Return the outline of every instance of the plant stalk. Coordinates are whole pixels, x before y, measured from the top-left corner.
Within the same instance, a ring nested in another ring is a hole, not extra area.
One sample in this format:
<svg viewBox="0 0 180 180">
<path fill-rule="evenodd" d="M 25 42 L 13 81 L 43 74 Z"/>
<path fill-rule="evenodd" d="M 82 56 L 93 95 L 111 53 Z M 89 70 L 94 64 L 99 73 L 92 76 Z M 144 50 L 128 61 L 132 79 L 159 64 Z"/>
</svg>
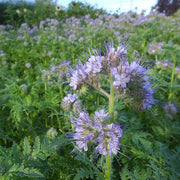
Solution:
<svg viewBox="0 0 180 180">
<path fill-rule="evenodd" d="M 111 84 L 111 88 L 109 100 L 109 113 L 111 117 L 111 122 L 115 121 L 114 120 L 114 87 L 112 83 Z"/>
<path fill-rule="evenodd" d="M 111 87 L 110 91 L 109 104 L 109 113 L 111 117 L 110 123 L 111 121 L 111 124 L 114 120 L 114 88 L 111 76 L 110 77 L 110 83 Z M 107 153 L 106 160 L 106 165 L 105 176 L 105 180 L 110 180 L 111 178 L 111 157 L 109 153 Z"/>
<path fill-rule="evenodd" d="M 111 176 L 111 155 L 110 157 L 109 153 L 107 153 L 106 160 L 106 167 L 105 176 L 105 180 L 110 180 L 111 179 L 110 174 Z"/>
</svg>

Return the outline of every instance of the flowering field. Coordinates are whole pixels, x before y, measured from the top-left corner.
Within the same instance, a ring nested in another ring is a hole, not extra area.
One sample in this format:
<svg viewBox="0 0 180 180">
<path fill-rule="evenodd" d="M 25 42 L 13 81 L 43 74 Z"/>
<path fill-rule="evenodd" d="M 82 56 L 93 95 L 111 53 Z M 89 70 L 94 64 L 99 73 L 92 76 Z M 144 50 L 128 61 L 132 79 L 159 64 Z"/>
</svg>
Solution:
<svg viewBox="0 0 180 180">
<path fill-rule="evenodd" d="M 49 18 L 41 21 L 37 27 L 24 23 L 18 28 L 8 25 L 0 25 L 0 155 L 0 179 L 4 180 L 37 179 L 68 180 L 104 179 L 109 180 L 159 180 L 176 180 L 180 178 L 180 118 L 179 114 L 180 88 L 180 11 L 173 16 L 168 17 L 155 11 L 148 16 L 131 12 L 118 15 L 109 15 L 105 13 L 100 13 L 97 18 L 92 19 L 90 15 L 86 15 L 79 18 L 71 17 L 60 21 Z"/>
</svg>

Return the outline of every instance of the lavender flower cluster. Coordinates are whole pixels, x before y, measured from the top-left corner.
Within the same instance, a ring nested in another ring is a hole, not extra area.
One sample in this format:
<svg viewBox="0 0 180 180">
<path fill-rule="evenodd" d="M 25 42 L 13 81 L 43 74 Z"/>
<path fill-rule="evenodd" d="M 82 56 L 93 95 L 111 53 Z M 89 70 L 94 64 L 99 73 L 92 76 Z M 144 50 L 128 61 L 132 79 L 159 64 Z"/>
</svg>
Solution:
<svg viewBox="0 0 180 180">
<path fill-rule="evenodd" d="M 43 70 L 42 73 L 42 80 L 48 83 L 50 85 L 55 83 L 53 82 L 56 82 L 61 83 L 61 82 L 63 78 L 63 77 L 68 76 L 69 72 L 67 71 L 69 71 L 70 61 L 65 61 L 61 63 L 57 66 L 53 65 L 51 65 L 51 70 Z M 28 68 L 32 65 L 27 63 L 26 66 Z"/>
<path fill-rule="evenodd" d="M 112 154 L 116 155 L 120 149 L 119 150 L 120 139 L 122 136 L 122 130 L 120 126 L 112 123 L 113 124 L 106 124 L 105 121 L 107 117 L 108 119 L 108 113 L 106 113 L 103 109 L 99 111 L 96 111 L 93 120 L 90 118 L 88 113 L 83 111 L 84 112 L 80 112 L 79 116 L 75 119 L 74 125 L 75 129 L 75 133 L 73 137 L 76 142 L 76 144 L 79 148 L 84 150 L 85 151 L 89 150 L 88 149 L 88 145 L 91 144 L 95 144 L 96 146 L 96 150 L 99 154 L 103 155 L 107 155 L 108 152 L 110 156 Z"/>
<path fill-rule="evenodd" d="M 72 69 L 70 80 L 70 85 L 75 91 L 79 88 L 81 84 L 85 83 L 92 86 L 96 88 L 100 87 L 101 82 L 99 77 L 99 73 L 104 72 L 107 76 L 112 77 L 113 84 L 117 93 L 126 93 L 126 95 L 132 98 L 136 101 L 138 106 L 136 109 L 140 109 L 143 110 L 152 106 L 155 102 L 153 97 L 154 91 L 151 87 L 150 79 L 147 73 L 147 68 L 143 67 L 140 63 L 142 61 L 136 61 L 129 63 L 126 58 L 127 50 L 125 49 L 123 44 L 117 47 L 116 51 L 112 43 L 108 43 L 106 47 L 106 52 L 105 56 L 98 55 L 94 56 L 92 54 L 85 64 L 79 63 L 73 71 Z"/>
<path fill-rule="evenodd" d="M 114 76 L 114 78 L 113 85 L 115 86 L 116 90 L 122 91 L 126 90 L 126 94 L 132 97 L 133 97 L 136 102 L 139 102 L 137 109 L 141 109 L 144 110 L 151 107 L 154 103 L 154 101 L 155 101 L 153 97 L 154 91 L 151 87 L 151 84 L 149 80 L 149 76 L 147 75 L 146 68 L 140 65 L 140 62 L 133 62 L 129 64 L 127 61 L 126 63 L 122 64 L 119 65 L 119 66 L 112 69 L 111 72 Z"/>
<path fill-rule="evenodd" d="M 89 79 L 95 77 L 97 73 L 99 73 L 102 69 L 102 62 L 104 58 L 103 56 L 91 56 L 88 60 L 85 65 L 81 64 L 81 63 L 73 70 L 71 71 L 72 75 L 70 79 L 70 86 L 72 86 L 74 90 L 76 90 L 80 84 L 88 80 L 91 80 Z"/>
<path fill-rule="evenodd" d="M 81 106 L 81 101 L 79 100 L 77 95 L 75 94 L 68 94 L 67 96 L 63 98 L 61 105 L 64 110 L 70 111 L 72 110 L 79 113 L 82 105 Z"/>
<path fill-rule="evenodd" d="M 159 68 L 165 70 L 169 68 L 173 68 L 174 63 L 167 60 L 163 61 L 157 61 L 156 64 L 157 68 Z M 174 71 L 177 75 L 177 78 L 180 79 L 180 67 L 178 66 L 176 66 L 174 70 Z"/>
<path fill-rule="evenodd" d="M 163 45 L 164 45 L 164 42 L 159 42 L 161 43 L 152 43 L 149 45 L 149 49 L 148 50 L 149 54 L 154 54 L 152 55 L 157 54 L 161 53 Z"/>
<path fill-rule="evenodd" d="M 120 143 L 120 139 L 122 136 L 122 130 L 120 126 L 113 123 L 109 124 L 108 123 L 108 118 L 110 118 L 109 113 L 105 113 L 104 109 L 95 112 L 95 114 L 93 120 L 90 117 L 88 113 L 84 110 L 82 111 L 80 108 L 81 104 L 76 94 L 69 94 L 63 99 L 62 103 L 62 107 L 67 110 L 67 107 L 69 108 L 68 110 L 72 110 L 78 112 L 78 117 L 74 118 L 75 119 L 70 122 L 74 125 L 75 129 L 75 133 L 72 136 L 75 141 L 77 146 L 85 151 L 87 151 L 89 145 L 94 144 L 96 147 L 96 152 L 97 152 L 102 155 L 107 155 L 108 152 L 110 155 L 114 154 L 116 155 L 120 149 L 119 148 Z"/>
<path fill-rule="evenodd" d="M 166 118 L 172 119 L 174 117 L 172 115 L 177 113 L 178 111 L 175 105 L 169 102 L 169 103 L 164 106 L 163 108 L 166 113 L 166 115 L 165 113 Z"/>
<path fill-rule="evenodd" d="M 3 50 L 0 50 L 0 55 L 1 57 L 6 56 L 6 52 L 5 54 Z"/>
</svg>

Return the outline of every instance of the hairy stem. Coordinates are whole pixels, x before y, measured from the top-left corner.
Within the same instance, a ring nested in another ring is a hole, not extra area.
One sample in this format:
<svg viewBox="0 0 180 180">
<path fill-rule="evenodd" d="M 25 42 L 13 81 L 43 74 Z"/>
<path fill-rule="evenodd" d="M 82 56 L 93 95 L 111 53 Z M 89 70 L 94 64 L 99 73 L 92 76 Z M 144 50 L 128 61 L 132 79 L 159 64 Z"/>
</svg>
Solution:
<svg viewBox="0 0 180 180">
<path fill-rule="evenodd" d="M 109 152 L 106 157 L 106 167 L 105 176 L 105 180 L 110 180 L 111 176 L 110 178 L 111 172 L 111 155 L 110 157 Z"/>
<path fill-rule="evenodd" d="M 109 99 L 109 113 L 111 117 L 111 121 L 115 120 L 114 119 L 114 87 L 111 81 L 111 87 Z"/>
<path fill-rule="evenodd" d="M 114 120 L 114 88 L 112 80 L 112 75 L 110 75 L 110 87 L 111 85 L 109 100 L 109 113 L 111 117 L 111 122 L 115 121 Z M 107 153 L 106 160 L 106 165 L 105 176 L 105 180 L 110 180 L 111 178 L 111 157 L 109 153 Z"/>
<path fill-rule="evenodd" d="M 107 97 L 110 98 L 110 95 L 104 90 L 103 89 L 92 84 L 87 82 L 84 82 L 87 84 L 93 87 L 98 90 L 102 93 Z"/>
<path fill-rule="evenodd" d="M 63 92 L 62 85 L 61 83 L 59 88 L 61 97 L 62 99 L 64 97 Z"/>
<path fill-rule="evenodd" d="M 128 97 L 128 95 L 126 94 L 121 94 L 116 96 L 115 95 L 114 100 L 118 99 L 122 97 Z"/>
</svg>

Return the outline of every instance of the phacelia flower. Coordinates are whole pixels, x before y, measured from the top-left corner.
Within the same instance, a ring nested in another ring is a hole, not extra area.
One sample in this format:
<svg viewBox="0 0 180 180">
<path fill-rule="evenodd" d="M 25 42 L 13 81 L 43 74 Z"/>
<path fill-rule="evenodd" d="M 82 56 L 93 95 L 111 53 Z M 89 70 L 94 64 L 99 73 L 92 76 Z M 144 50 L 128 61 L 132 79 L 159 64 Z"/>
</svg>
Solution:
<svg viewBox="0 0 180 180">
<path fill-rule="evenodd" d="M 114 79 L 113 84 L 116 90 L 125 93 L 130 97 L 132 97 L 136 103 L 134 103 L 134 105 L 138 106 L 134 108 L 144 110 L 150 108 L 155 101 L 153 97 L 154 91 L 151 87 L 151 83 L 149 81 L 149 77 L 147 74 L 146 68 L 140 65 L 140 62 L 133 62 L 129 64 L 128 62 L 125 63 L 123 65 L 123 63 L 116 67 L 111 69 L 111 72 L 114 77 Z"/>
<path fill-rule="evenodd" d="M 108 43 L 106 46 L 106 51 L 104 56 L 100 55 L 102 54 L 97 52 L 99 51 L 94 50 L 95 55 L 91 55 L 87 62 L 84 64 L 81 63 L 72 71 L 70 79 L 70 85 L 75 91 L 84 83 L 90 85 L 104 93 L 106 96 L 110 96 L 101 88 L 101 76 L 98 74 L 102 73 L 110 77 L 110 83 L 112 82 L 114 86 L 116 91 L 121 94 L 126 95 L 126 97 L 129 97 L 134 100 L 136 107 L 135 109 L 142 110 L 149 108 L 153 105 L 155 101 L 153 97 L 154 91 L 151 87 L 150 79 L 147 73 L 147 68 L 140 65 L 140 61 L 134 61 L 129 63 L 126 58 L 127 51 L 124 47 L 124 44 L 122 44 L 115 49 L 113 46 L 113 43 Z"/>
<path fill-rule="evenodd" d="M 172 67 L 173 65 L 173 63 L 168 61 L 169 60 L 164 60 L 166 61 L 158 61 L 156 62 L 156 66 L 159 68 L 167 69 L 168 67 Z"/>
<path fill-rule="evenodd" d="M 91 56 L 86 63 L 86 64 L 79 63 L 79 65 L 71 72 L 72 76 L 70 78 L 70 83 L 69 85 L 75 90 L 77 89 L 80 84 L 84 83 L 89 80 L 91 79 L 91 80 L 101 71 L 102 67 L 101 63 L 103 59 L 103 57 L 101 56 Z"/>
<path fill-rule="evenodd" d="M 64 98 L 63 100 L 64 102 L 70 104 L 68 103 L 72 103 L 79 98 L 77 96 L 76 94 L 69 94 L 65 97 Z"/>
<path fill-rule="evenodd" d="M 164 106 L 164 110 L 167 112 L 172 112 L 170 113 L 176 114 L 177 113 L 177 109 L 175 105 L 171 103 L 169 103 Z"/>
<path fill-rule="evenodd" d="M 120 149 L 119 147 L 120 143 L 119 141 L 122 136 L 122 130 L 120 126 L 112 123 L 112 124 L 105 125 L 103 128 L 103 132 L 102 130 L 100 134 L 99 132 L 99 135 L 97 139 L 97 145 L 96 149 L 99 153 L 103 155 L 107 155 L 108 152 L 110 156 L 111 155 L 113 154 L 116 155 Z"/>
<path fill-rule="evenodd" d="M 86 67 L 85 72 L 88 74 L 95 74 L 100 72 L 102 68 L 102 63 L 101 65 L 103 58 L 102 56 L 91 56 L 87 62 L 86 63 Z"/>
<path fill-rule="evenodd" d="M 96 111 L 95 114 L 94 119 L 96 120 L 100 119 L 98 120 L 102 120 L 106 118 L 107 116 L 108 118 L 109 113 L 105 113 L 104 109 L 103 109 L 99 111 Z"/>
<path fill-rule="evenodd" d="M 28 68 L 32 67 L 31 66 L 31 63 L 27 63 L 24 65 Z"/>
<path fill-rule="evenodd" d="M 63 108 L 63 109 L 68 111 L 70 110 L 79 111 L 79 110 L 81 107 L 81 101 L 79 100 L 77 95 L 75 94 L 69 94 L 65 97 L 64 97 L 61 103 L 61 105 Z"/>
<path fill-rule="evenodd" d="M 164 106 L 163 108 L 165 112 L 165 117 L 169 119 L 173 119 L 173 115 L 177 113 L 178 111 L 175 105 L 169 102 L 169 103 Z"/>
<path fill-rule="evenodd" d="M 74 124 L 75 128 L 75 133 L 73 137 L 76 141 L 76 143 L 79 148 L 84 150 L 85 151 L 89 150 L 88 149 L 88 142 L 92 140 L 94 138 L 94 134 L 92 126 L 93 124 L 90 118 L 88 113 L 84 112 L 81 112 L 79 115 L 78 119 L 77 117 Z"/>
<path fill-rule="evenodd" d="M 118 65 L 119 62 L 123 62 L 123 63 L 127 61 L 125 55 L 126 53 L 127 55 L 127 50 L 125 48 L 123 44 L 121 44 L 121 45 L 117 47 L 117 51 L 113 46 L 113 43 L 107 43 L 106 46 L 106 53 L 103 63 L 103 65 L 106 69 L 106 67 L 109 68 L 113 68 L 113 67 Z"/>
<path fill-rule="evenodd" d="M 149 54 L 157 54 L 161 53 L 163 45 L 164 45 L 164 42 L 159 42 L 161 43 L 152 43 L 149 45 L 149 49 L 148 50 Z"/>
<path fill-rule="evenodd" d="M 96 150 L 99 154 L 103 155 L 107 155 L 108 152 L 110 155 L 114 154 L 116 155 L 120 149 L 119 148 L 120 143 L 120 139 L 122 136 L 122 130 L 120 126 L 112 123 L 113 124 L 107 124 L 105 120 L 109 116 L 103 109 L 95 112 L 95 115 L 93 120 L 91 120 L 88 113 L 86 112 L 82 112 L 80 113 L 78 118 L 76 118 L 73 124 L 74 124 L 75 129 L 75 133 L 73 136 L 77 146 L 85 151 L 87 151 L 90 144 L 94 144 Z"/>
</svg>

